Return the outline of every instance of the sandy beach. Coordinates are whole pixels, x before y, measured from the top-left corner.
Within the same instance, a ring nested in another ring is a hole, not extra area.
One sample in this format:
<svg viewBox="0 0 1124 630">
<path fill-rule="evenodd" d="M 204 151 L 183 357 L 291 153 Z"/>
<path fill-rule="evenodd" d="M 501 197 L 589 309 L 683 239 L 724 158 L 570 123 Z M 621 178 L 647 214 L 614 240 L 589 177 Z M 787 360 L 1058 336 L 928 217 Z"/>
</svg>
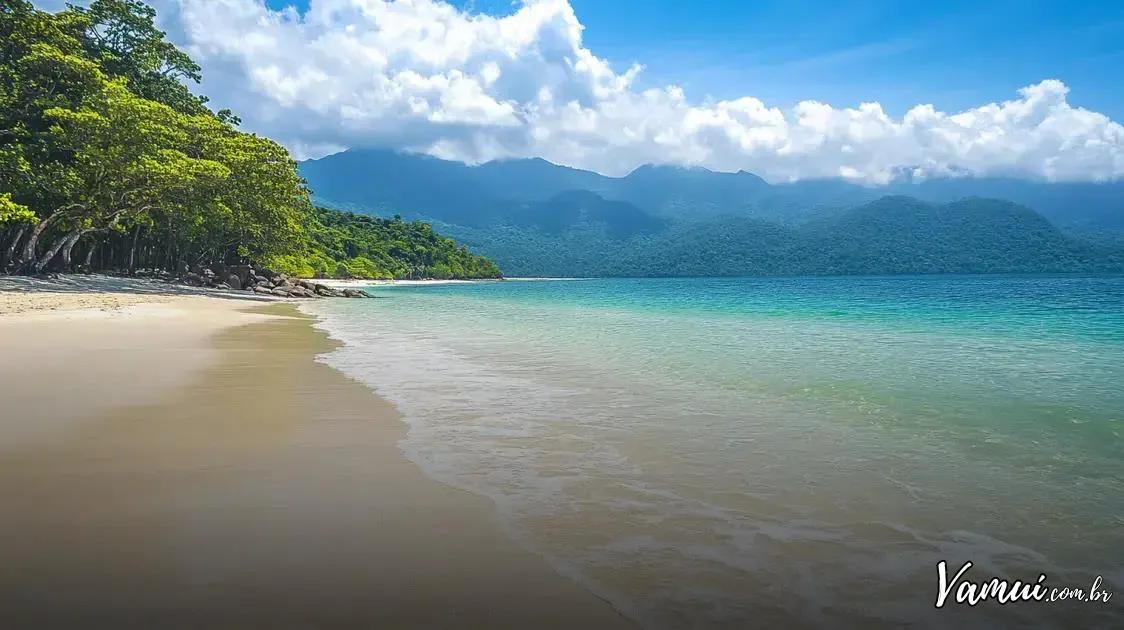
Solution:
<svg viewBox="0 0 1124 630">
<path fill-rule="evenodd" d="M 0 628 L 631 628 L 608 604 L 552 571 L 545 561 L 519 547 L 502 534 L 489 501 L 430 480 L 397 450 L 405 429 L 393 407 L 313 357 L 334 347 L 293 305 L 202 295 L 179 295 L 142 284 L 122 289 L 44 291 L 46 287 L 26 283 L 0 292 L 0 469 Z"/>
</svg>

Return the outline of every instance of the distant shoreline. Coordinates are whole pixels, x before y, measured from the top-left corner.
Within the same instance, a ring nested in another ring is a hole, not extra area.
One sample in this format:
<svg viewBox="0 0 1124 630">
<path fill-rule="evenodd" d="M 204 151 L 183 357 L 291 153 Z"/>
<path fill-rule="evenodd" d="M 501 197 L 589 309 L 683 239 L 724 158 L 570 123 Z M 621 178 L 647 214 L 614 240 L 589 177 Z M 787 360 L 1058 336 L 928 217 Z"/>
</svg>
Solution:
<svg viewBox="0 0 1124 630">
<path fill-rule="evenodd" d="M 598 278 L 586 277 L 506 277 L 502 278 L 462 279 L 389 280 L 381 279 L 314 279 L 316 283 L 332 287 L 362 287 L 385 286 L 419 286 L 457 284 L 481 284 L 511 282 L 562 281 L 570 281 L 593 280 Z"/>
</svg>

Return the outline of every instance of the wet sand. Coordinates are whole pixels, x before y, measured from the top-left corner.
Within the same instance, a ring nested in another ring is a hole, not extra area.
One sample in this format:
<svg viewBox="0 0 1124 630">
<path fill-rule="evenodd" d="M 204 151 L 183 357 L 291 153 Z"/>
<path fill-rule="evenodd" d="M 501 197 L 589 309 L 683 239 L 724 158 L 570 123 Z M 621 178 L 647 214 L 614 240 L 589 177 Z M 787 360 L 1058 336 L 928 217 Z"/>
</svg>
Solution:
<svg viewBox="0 0 1124 630">
<path fill-rule="evenodd" d="M 179 296 L 121 310 L 0 316 L 0 540 L 0 628 L 631 628 L 609 605 L 552 571 L 545 561 L 519 547 L 502 534 L 489 501 L 426 478 L 396 447 L 406 430 L 392 407 L 362 386 L 312 358 L 333 345 L 290 305 Z"/>
</svg>

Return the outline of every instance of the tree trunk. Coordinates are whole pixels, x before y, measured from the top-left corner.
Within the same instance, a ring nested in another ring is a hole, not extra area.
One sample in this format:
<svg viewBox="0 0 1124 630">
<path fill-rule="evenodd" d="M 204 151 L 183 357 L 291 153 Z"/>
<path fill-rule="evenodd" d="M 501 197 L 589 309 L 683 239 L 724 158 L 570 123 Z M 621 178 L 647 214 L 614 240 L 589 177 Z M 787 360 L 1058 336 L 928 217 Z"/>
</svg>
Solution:
<svg viewBox="0 0 1124 630">
<path fill-rule="evenodd" d="M 35 273 L 41 273 L 50 263 L 64 246 L 69 239 L 76 233 L 72 232 L 56 239 L 55 241 L 34 266 Z"/>
<path fill-rule="evenodd" d="M 72 250 L 75 245 L 87 231 L 84 230 L 73 233 L 65 242 L 61 251 L 62 267 L 64 271 L 71 271 L 71 258 Z"/>
<path fill-rule="evenodd" d="M 90 272 L 92 267 L 93 258 L 98 246 L 99 241 L 95 240 L 91 242 L 88 250 L 86 254 L 85 262 L 82 269 L 86 272 Z"/>
<path fill-rule="evenodd" d="M 39 238 L 46 229 L 54 222 L 56 215 L 51 215 L 37 223 L 29 235 L 25 243 L 18 262 L 20 266 L 28 266 L 35 258 L 35 254 Z"/>
<path fill-rule="evenodd" d="M 139 225 L 134 228 L 134 231 L 131 246 L 129 252 L 127 263 L 127 270 L 129 275 L 133 275 L 135 271 L 135 265 L 137 245 L 140 232 L 141 229 Z"/>
<path fill-rule="evenodd" d="M 0 273 L 12 262 L 19 245 L 26 231 L 28 226 L 24 225 L 17 230 L 14 236 L 3 253 L 2 261 L 0 261 Z"/>
</svg>

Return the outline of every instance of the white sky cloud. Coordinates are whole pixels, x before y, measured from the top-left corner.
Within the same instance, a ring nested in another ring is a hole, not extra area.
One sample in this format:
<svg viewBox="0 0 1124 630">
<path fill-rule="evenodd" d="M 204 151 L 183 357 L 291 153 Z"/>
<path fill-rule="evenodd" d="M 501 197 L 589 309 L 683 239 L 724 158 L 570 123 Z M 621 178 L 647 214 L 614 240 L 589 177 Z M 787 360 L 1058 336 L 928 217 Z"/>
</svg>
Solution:
<svg viewBox="0 0 1124 630">
<path fill-rule="evenodd" d="M 232 107 L 252 130 L 277 138 L 304 158 L 345 147 L 374 146 L 419 150 L 472 162 L 507 157 L 542 157 L 555 162 L 619 176 L 644 163 L 696 164 L 723 171 L 748 170 L 772 180 L 844 176 L 871 182 L 885 181 L 898 168 L 909 167 L 932 173 L 1016 174 L 1062 180 L 1108 179 L 1124 176 L 1124 127 L 1103 115 L 1070 105 L 1064 83 L 1051 79 L 1024 88 L 1008 100 L 958 112 L 941 112 L 921 103 L 899 118 L 889 117 L 877 102 L 846 109 L 809 100 L 783 110 L 750 96 L 726 101 L 704 100 L 704 95 L 687 95 L 677 86 L 639 91 L 633 81 L 640 68 L 615 69 L 582 44 L 582 26 L 567 0 L 527 0 L 509 17 L 467 15 L 446 4 L 429 0 L 312 0 L 307 14 L 269 11 L 261 0 L 155 0 L 163 26 L 204 68 L 204 90 L 218 106 Z"/>
</svg>

